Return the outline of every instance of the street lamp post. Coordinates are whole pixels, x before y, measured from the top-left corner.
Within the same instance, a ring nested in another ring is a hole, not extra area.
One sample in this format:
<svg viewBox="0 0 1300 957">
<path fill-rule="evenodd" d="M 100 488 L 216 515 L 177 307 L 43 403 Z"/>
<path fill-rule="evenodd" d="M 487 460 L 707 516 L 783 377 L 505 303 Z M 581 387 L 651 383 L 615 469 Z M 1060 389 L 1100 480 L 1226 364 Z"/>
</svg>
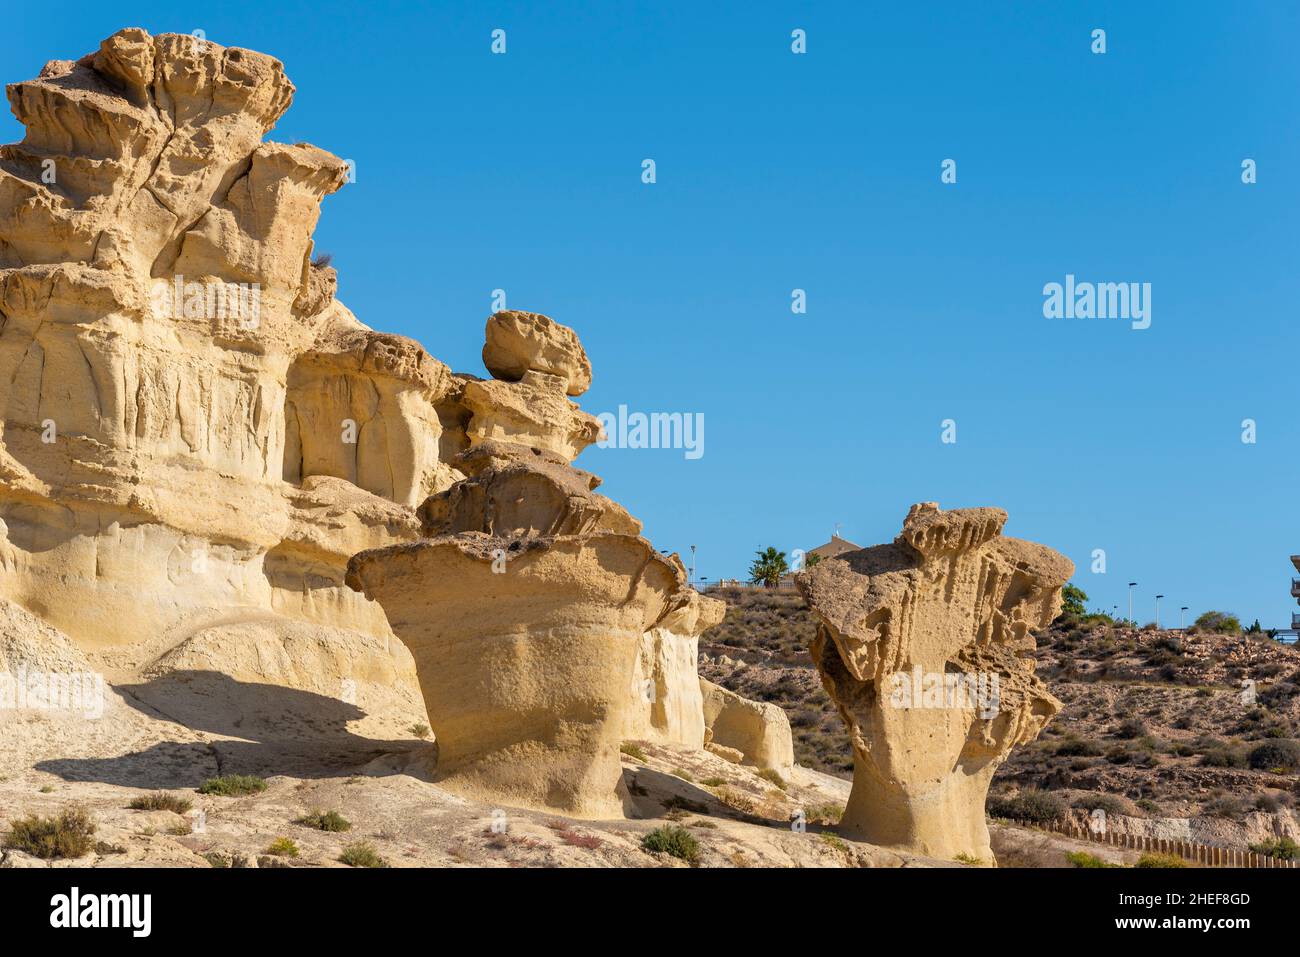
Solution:
<svg viewBox="0 0 1300 957">
<path fill-rule="evenodd" d="M 1128 582 L 1129 593 L 1128 614 L 1128 621 L 1131 627 L 1134 623 L 1133 616 L 1133 588 L 1139 583 L 1135 582 Z"/>
<path fill-rule="evenodd" d="M 1180 630 L 1185 630 L 1185 613 L 1188 609 L 1188 606 L 1181 606 L 1180 609 Z"/>
<path fill-rule="evenodd" d="M 690 547 L 692 559 L 691 564 L 690 581 L 694 582 L 696 569 L 696 552 L 697 546 L 693 544 Z"/>
<path fill-rule="evenodd" d="M 1160 627 L 1159 605 L 1160 599 L 1165 596 L 1158 594 L 1155 597 L 1155 625 L 1158 630 Z"/>
</svg>

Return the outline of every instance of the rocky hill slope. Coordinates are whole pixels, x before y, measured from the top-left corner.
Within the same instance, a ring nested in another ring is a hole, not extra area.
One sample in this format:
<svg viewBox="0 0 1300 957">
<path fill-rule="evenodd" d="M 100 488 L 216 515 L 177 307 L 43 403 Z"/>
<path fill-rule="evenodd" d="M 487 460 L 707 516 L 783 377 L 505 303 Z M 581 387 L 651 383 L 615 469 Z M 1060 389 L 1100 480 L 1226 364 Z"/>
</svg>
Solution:
<svg viewBox="0 0 1300 957">
<path fill-rule="evenodd" d="M 1037 634 L 1038 674 L 1064 706 L 1040 739 L 1014 751 L 994 777 L 989 806 L 998 815 L 1069 813 L 1081 819 L 1095 808 L 1107 810 L 1111 825 L 1157 836 L 1178 836 L 1212 844 L 1242 846 L 1283 836 L 1300 841 L 1300 820 L 1294 812 L 1300 788 L 1300 650 L 1257 636 L 1184 633 L 1177 630 L 1146 630 L 1062 621 Z M 848 776 L 853 763 L 844 726 L 821 685 L 806 648 L 817 626 L 810 611 L 794 590 L 721 589 L 709 592 L 729 605 L 724 622 L 701 637 L 701 674 L 742 694 L 782 706 L 790 716 L 797 762 L 830 774 Z M 1037 792 L 1048 792 L 1050 800 L 1037 803 Z"/>
</svg>

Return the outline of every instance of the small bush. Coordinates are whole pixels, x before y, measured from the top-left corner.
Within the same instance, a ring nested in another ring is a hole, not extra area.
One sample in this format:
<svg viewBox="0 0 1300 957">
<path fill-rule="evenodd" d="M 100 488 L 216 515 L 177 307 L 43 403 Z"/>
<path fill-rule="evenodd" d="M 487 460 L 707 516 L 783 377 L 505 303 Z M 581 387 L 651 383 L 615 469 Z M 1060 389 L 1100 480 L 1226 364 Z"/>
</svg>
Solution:
<svg viewBox="0 0 1300 957">
<path fill-rule="evenodd" d="M 1116 737 L 1127 740 L 1147 736 L 1147 727 L 1141 719 L 1135 718 L 1131 718 L 1124 721 L 1119 725 L 1114 733 Z"/>
<path fill-rule="evenodd" d="M 849 855 L 851 852 L 849 845 L 840 837 L 832 833 L 823 831 L 818 834 L 819 839 L 829 847 L 840 854 Z"/>
<path fill-rule="evenodd" d="M 357 842 L 347 846 L 340 855 L 338 861 L 353 867 L 368 868 L 388 868 L 388 863 L 369 842 Z"/>
<path fill-rule="evenodd" d="M 621 753 L 634 759 L 635 760 L 645 762 L 646 756 L 642 749 L 635 743 L 627 742 L 620 746 Z"/>
<path fill-rule="evenodd" d="M 1243 631 L 1238 617 L 1228 613 L 1217 611 L 1207 611 L 1196 619 L 1192 630 L 1216 634 L 1239 634 Z"/>
<path fill-rule="evenodd" d="M 64 811 L 55 817 L 41 817 L 34 815 L 11 822 L 11 829 L 5 839 L 5 846 L 22 851 L 43 859 L 66 858 L 78 858 L 88 853 L 94 846 L 95 825 L 85 810 L 73 808 Z"/>
<path fill-rule="evenodd" d="M 1055 754 L 1059 757 L 1086 757 L 1099 756 L 1103 751 L 1093 742 L 1076 738 L 1068 738 L 1056 745 Z"/>
<path fill-rule="evenodd" d="M 691 783 L 694 783 L 694 779 L 690 772 L 681 768 L 674 768 L 672 772 L 674 776 Z"/>
<path fill-rule="evenodd" d="M 1284 860 L 1292 860 L 1300 856 L 1300 845 L 1285 836 L 1250 845 L 1250 851 L 1266 856 Z"/>
<path fill-rule="evenodd" d="M 1065 814 L 1065 805 L 1056 795 L 1036 790 L 1027 790 L 1012 798 L 998 798 L 990 796 L 987 803 L 987 811 L 991 816 L 1035 823 L 1045 823 L 1059 819 Z"/>
<path fill-rule="evenodd" d="M 721 777 L 714 776 L 704 779 L 701 783 L 706 787 L 719 787 L 727 785 L 727 780 Z"/>
<path fill-rule="evenodd" d="M 407 731 L 415 737 L 422 739 L 427 739 L 431 734 L 431 730 L 428 725 L 421 723 L 412 724 Z"/>
<path fill-rule="evenodd" d="M 188 799 L 164 792 L 155 792 L 134 798 L 127 807 L 133 810 L 162 810 L 171 811 L 178 814 L 186 814 L 192 809 L 192 802 Z"/>
<path fill-rule="evenodd" d="M 821 823 L 834 825 L 839 823 L 844 809 L 838 805 L 832 804 L 825 804 L 808 808 L 805 813 L 805 820 Z"/>
<path fill-rule="evenodd" d="M 1244 768 L 1248 765 L 1245 753 L 1239 749 L 1227 744 L 1221 743 L 1209 747 L 1202 753 L 1200 765 L 1207 767 L 1236 768 Z"/>
<path fill-rule="evenodd" d="M 274 840 L 263 853 L 274 856 L 299 857 L 299 849 L 296 843 L 292 839 L 285 837 L 281 837 Z"/>
<path fill-rule="evenodd" d="M 1117 865 L 1109 863 L 1094 855 L 1086 852 L 1078 851 L 1065 854 L 1067 861 L 1073 866 L 1077 868 L 1089 869 L 1100 868 L 1115 868 Z"/>
<path fill-rule="evenodd" d="M 700 847 L 696 838 L 683 828 L 675 825 L 668 825 L 656 829 L 643 837 L 641 845 L 645 851 L 655 853 L 665 853 L 693 865 L 699 862 Z"/>
<path fill-rule="evenodd" d="M 313 809 L 310 813 L 299 819 L 295 823 L 318 830 L 329 832 L 345 832 L 351 829 L 351 823 L 334 810 L 323 812 L 318 809 Z"/>
<path fill-rule="evenodd" d="M 1134 867 L 1141 868 L 1185 868 L 1189 866 L 1187 861 L 1182 858 L 1172 854 L 1150 853 L 1144 853 Z"/>
<path fill-rule="evenodd" d="M 1219 793 L 1202 804 L 1202 813 L 1209 816 L 1220 817 L 1228 819 L 1240 819 L 1249 811 L 1250 806 L 1244 797 L 1223 793 Z"/>
<path fill-rule="evenodd" d="M 776 770 L 769 768 L 765 768 L 758 772 L 760 777 L 782 790 L 787 790 L 787 784 L 780 774 Z"/>
<path fill-rule="evenodd" d="M 1072 803 L 1072 807 L 1089 811 L 1101 809 L 1108 815 L 1127 815 L 1128 807 L 1122 799 L 1112 794 L 1100 793 L 1089 793 L 1076 798 Z"/>
<path fill-rule="evenodd" d="M 206 780 L 198 789 L 199 793 L 207 795 L 228 796 L 234 797 L 251 795 L 265 791 L 268 785 L 264 779 L 255 776 L 237 775 L 226 775 Z"/>
<path fill-rule="evenodd" d="M 1251 768 L 1267 770 L 1279 769 L 1290 771 L 1300 765 L 1300 744 L 1293 740 L 1285 739 L 1274 739 L 1256 746 L 1249 752 L 1248 761 Z"/>
</svg>

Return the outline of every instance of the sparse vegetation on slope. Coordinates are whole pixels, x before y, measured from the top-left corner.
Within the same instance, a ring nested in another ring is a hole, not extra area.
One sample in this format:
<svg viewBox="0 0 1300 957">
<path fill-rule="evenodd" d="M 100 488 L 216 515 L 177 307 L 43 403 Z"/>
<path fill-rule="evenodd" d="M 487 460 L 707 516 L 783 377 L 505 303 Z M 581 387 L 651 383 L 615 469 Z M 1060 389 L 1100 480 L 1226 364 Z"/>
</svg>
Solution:
<svg viewBox="0 0 1300 957">
<path fill-rule="evenodd" d="M 200 794 L 237 797 L 259 793 L 267 789 L 267 782 L 260 777 L 243 775 L 225 775 L 206 780 L 198 789 Z"/>
<path fill-rule="evenodd" d="M 93 837 L 97 826 L 83 809 L 70 808 L 55 816 L 45 817 L 34 815 L 12 821 L 3 846 L 22 851 L 43 859 L 74 859 L 86 855 L 94 846 Z"/>
</svg>

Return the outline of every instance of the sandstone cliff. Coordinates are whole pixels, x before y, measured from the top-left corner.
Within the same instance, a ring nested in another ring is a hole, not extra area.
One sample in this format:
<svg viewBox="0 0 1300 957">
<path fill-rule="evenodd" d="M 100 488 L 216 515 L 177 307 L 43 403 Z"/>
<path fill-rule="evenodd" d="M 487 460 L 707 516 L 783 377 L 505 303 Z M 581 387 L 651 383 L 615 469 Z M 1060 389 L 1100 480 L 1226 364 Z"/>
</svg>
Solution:
<svg viewBox="0 0 1300 957">
<path fill-rule="evenodd" d="M 620 813 L 625 797 L 617 746 L 627 736 L 704 748 L 705 718 L 696 668 L 696 637 L 721 618 L 721 606 L 687 587 L 680 560 L 657 552 L 622 508 L 592 491 L 599 481 L 568 464 L 599 437 L 599 423 L 570 400 L 589 388 L 592 366 L 575 332 L 535 312 L 499 312 L 487 321 L 483 359 L 492 379 L 451 371 L 413 340 L 369 329 L 335 298 L 337 273 L 314 255 L 312 236 L 324 198 L 348 184 L 348 163 L 316 147 L 263 139 L 292 102 L 294 87 L 275 58 L 190 37 L 126 28 L 77 61 L 52 61 L 36 79 L 8 86 L 11 109 L 27 129 L 23 142 L 0 147 L 0 604 L 16 628 L 36 622 L 116 678 L 145 678 L 134 697 L 184 714 L 177 697 L 195 673 L 289 687 L 408 717 L 428 710 L 448 786 L 479 781 L 495 799 L 563 808 L 588 816 Z M 512 574 L 496 574 L 498 545 Z"/>
</svg>

